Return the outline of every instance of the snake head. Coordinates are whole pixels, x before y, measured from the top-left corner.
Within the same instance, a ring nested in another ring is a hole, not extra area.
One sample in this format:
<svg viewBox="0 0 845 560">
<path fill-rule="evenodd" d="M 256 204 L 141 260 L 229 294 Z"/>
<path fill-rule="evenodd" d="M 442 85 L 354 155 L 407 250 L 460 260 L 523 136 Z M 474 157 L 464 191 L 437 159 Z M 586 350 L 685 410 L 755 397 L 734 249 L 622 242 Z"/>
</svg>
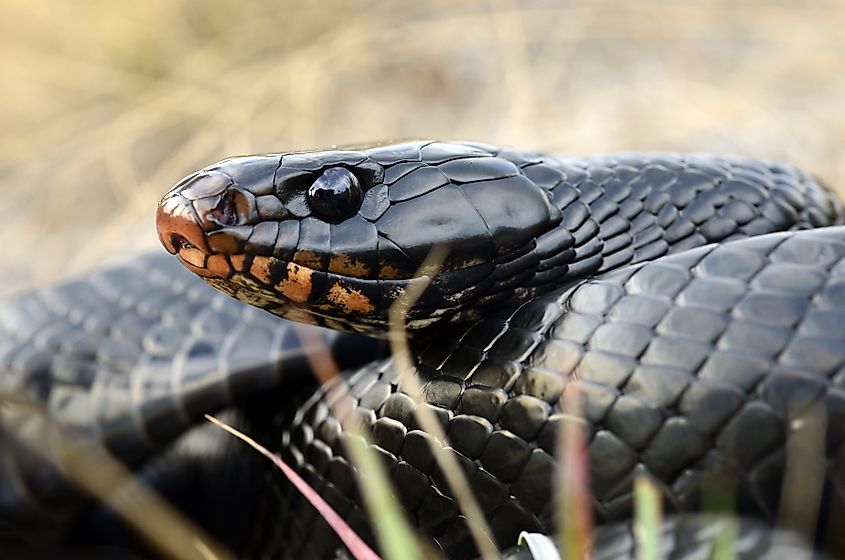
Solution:
<svg viewBox="0 0 845 560">
<path fill-rule="evenodd" d="M 551 203 L 549 193 L 529 180 L 513 160 L 498 156 L 496 148 L 468 143 L 412 142 L 355 150 L 331 150 L 229 158 L 186 177 L 168 192 L 158 205 L 157 226 L 161 243 L 187 267 L 215 287 L 239 299 L 291 319 L 348 331 L 374 334 L 388 330 L 388 309 L 415 281 L 429 284 L 421 298 L 407 316 L 409 329 L 420 329 L 442 320 L 457 322 L 475 317 L 484 305 L 491 306 L 514 295 L 513 278 L 530 270 L 536 237 L 560 222 L 560 211 Z M 434 246 L 446 246 L 449 255 L 438 271 L 419 273 L 420 266 Z"/>
</svg>

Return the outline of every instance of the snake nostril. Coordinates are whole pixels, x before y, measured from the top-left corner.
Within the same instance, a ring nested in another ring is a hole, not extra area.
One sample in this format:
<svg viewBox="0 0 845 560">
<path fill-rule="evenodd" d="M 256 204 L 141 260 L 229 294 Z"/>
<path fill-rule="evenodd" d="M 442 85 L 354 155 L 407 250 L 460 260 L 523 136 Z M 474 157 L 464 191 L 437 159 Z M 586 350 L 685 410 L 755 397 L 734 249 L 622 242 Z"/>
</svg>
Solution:
<svg viewBox="0 0 845 560">
<path fill-rule="evenodd" d="M 178 234 L 172 234 L 170 238 L 170 243 L 177 251 L 181 251 L 190 249 L 194 249 L 197 247 L 183 236 Z"/>
</svg>

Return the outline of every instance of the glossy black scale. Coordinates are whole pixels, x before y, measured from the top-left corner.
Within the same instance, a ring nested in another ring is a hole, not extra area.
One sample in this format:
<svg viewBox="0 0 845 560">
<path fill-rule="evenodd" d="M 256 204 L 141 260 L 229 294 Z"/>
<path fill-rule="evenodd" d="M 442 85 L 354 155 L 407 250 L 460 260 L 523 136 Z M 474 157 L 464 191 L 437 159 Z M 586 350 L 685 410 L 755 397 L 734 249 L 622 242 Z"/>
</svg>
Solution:
<svg viewBox="0 0 845 560">
<path fill-rule="evenodd" d="M 378 270 L 378 233 L 376 228 L 373 224 L 359 216 L 353 216 L 337 224 L 331 224 L 330 229 L 330 252 L 332 259 L 329 269 L 330 271 L 353 276 L 358 275 L 368 277 Z"/>
<path fill-rule="evenodd" d="M 565 332 L 576 333 L 575 344 L 589 342 L 590 351 L 582 355 L 580 373 L 586 377 L 582 383 L 593 388 L 588 391 L 588 417 L 597 422 L 606 422 L 609 430 L 596 432 L 594 460 L 617 464 L 616 470 L 600 471 L 609 483 L 597 482 L 597 488 L 608 488 L 615 496 L 606 506 L 605 515 L 611 518 L 621 515 L 627 502 L 618 498 L 618 478 L 631 470 L 651 469 L 652 473 L 665 477 L 678 476 L 682 469 L 677 466 L 693 461 L 695 457 L 707 451 L 709 443 L 703 433 L 710 434 L 726 424 L 725 415 L 731 415 L 742 402 L 732 388 L 697 380 L 689 371 L 701 370 L 703 376 L 709 369 L 706 352 L 697 355 L 692 346 L 708 347 L 732 318 L 728 316 L 720 316 L 702 324 L 700 329 L 687 328 L 681 317 L 685 307 L 674 309 L 667 302 L 689 292 L 691 299 L 681 301 L 696 302 L 694 285 L 712 282 L 707 278 L 695 278 L 665 266 L 616 274 L 627 290 L 634 290 L 626 297 L 613 296 L 603 305 L 595 306 L 596 291 L 589 282 L 582 287 L 591 293 L 583 298 L 589 305 L 579 307 L 581 311 L 607 313 L 608 320 L 619 321 L 620 333 L 595 334 L 602 318 L 589 315 L 579 321 L 585 326 L 572 331 L 554 330 L 556 337 L 566 337 Z M 506 403 L 520 403 L 518 395 L 510 396 L 485 384 L 474 386 L 470 377 L 461 399 L 454 407 L 457 413 L 449 423 L 456 428 L 465 426 L 470 434 L 479 421 L 465 422 L 464 418 L 481 418 L 483 422 L 504 422 L 530 439 L 537 429 L 536 421 L 516 420 L 504 413 Z M 556 400 L 559 390 L 541 388 L 544 384 L 537 386 L 542 370 L 532 369 L 520 375 L 515 385 L 508 376 L 498 377 L 499 383 L 516 388 L 534 387 L 540 396 Z M 702 250 L 675 260 L 681 265 L 703 271 L 724 254 L 728 259 L 732 251 L 710 253 Z M 631 336 L 629 321 L 641 323 L 646 330 L 641 344 L 627 352 L 629 357 L 622 361 L 616 355 L 622 348 L 619 343 Z M 475 438 L 464 442 L 459 435 L 457 445 L 466 450 L 468 457 L 481 458 L 491 433 L 483 429 Z M 607 385 L 613 366 L 620 370 L 613 383 L 626 385 L 631 393 L 628 397 L 614 397 L 612 385 Z M 719 395 L 725 400 L 710 413 L 704 412 L 705 395 Z M 680 406 L 690 417 L 672 418 L 659 411 L 659 407 L 673 407 Z M 616 451 L 602 456 L 598 446 L 601 441 L 614 441 Z M 511 404 L 512 409 L 531 418 L 532 406 Z M 767 243 L 748 241 L 749 251 L 768 250 Z M 442 361 L 444 370 L 451 380 L 455 378 L 455 369 L 447 359 Z M 605 348 L 592 342 L 599 336 L 611 336 Z M 518 440 L 502 435 L 501 446 L 513 441 L 514 450 L 519 450 Z M 636 453 L 629 448 L 642 451 L 644 464 L 637 466 Z M 546 404 L 538 406 L 534 418 L 543 418 Z M 676 328 L 687 339 L 702 338 L 703 342 L 679 339 L 674 333 Z M 594 371 L 601 383 L 590 385 L 589 377 Z M 512 455 L 518 464 L 523 460 L 522 452 L 516 451 Z M 578 315 L 568 314 L 562 319 L 565 323 L 575 325 L 569 319 Z M 611 503 L 619 503 L 623 509 L 616 513 Z M 445 404 L 442 396 L 432 396 L 435 402 Z M 484 374 L 483 378 L 488 385 L 495 378 Z M 803 243 L 805 239 L 795 234 L 795 243 Z M 560 379 L 553 373 L 547 373 L 550 381 Z M 718 303 L 718 299 L 708 302 L 708 308 Z M 642 366 L 636 366 L 639 355 L 644 362 Z M 718 284 L 713 284 L 716 294 L 721 293 Z M 617 288 L 608 290 L 608 295 L 619 292 Z M 603 354 L 607 357 L 604 362 L 597 361 Z M 682 442 L 684 446 L 682 454 L 677 451 Z M 772 415 L 758 417 L 764 422 Z M 737 255 L 746 251 L 738 246 Z M 459 354 L 461 349 L 453 349 L 452 354 Z M 500 475 L 508 477 L 505 467 Z M 724 435 L 723 442 L 734 436 Z M 685 503 L 691 498 L 683 494 Z M 511 352 L 522 352 L 514 347 Z M 686 395 L 679 403 L 680 395 Z M 767 510 L 762 501 L 760 507 Z M 753 339 L 744 339 L 748 344 Z M 461 365 L 466 370 L 471 366 Z"/>
</svg>

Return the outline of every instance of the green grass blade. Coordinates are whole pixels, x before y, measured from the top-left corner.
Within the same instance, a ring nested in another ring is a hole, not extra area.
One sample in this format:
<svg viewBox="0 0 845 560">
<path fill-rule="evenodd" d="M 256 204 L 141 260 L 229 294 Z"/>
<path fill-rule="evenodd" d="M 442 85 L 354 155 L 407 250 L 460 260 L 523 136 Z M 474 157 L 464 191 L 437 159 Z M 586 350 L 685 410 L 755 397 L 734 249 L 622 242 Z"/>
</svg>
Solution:
<svg viewBox="0 0 845 560">
<path fill-rule="evenodd" d="M 634 481 L 634 501 L 635 509 L 634 532 L 637 548 L 637 560 L 658 560 L 660 552 L 660 539 L 662 512 L 660 491 L 646 477 L 640 476 Z"/>
<path fill-rule="evenodd" d="M 330 353 L 321 340 L 310 329 L 297 328 L 296 332 L 303 346 L 313 349 L 306 354 L 316 379 L 325 387 L 331 387 L 327 392 L 341 392 L 336 398 L 327 399 L 334 415 L 341 424 L 345 432 L 358 438 L 363 445 L 347 445 L 346 449 L 351 463 L 362 475 L 357 478 L 364 503 L 376 537 L 386 558 L 390 560 L 421 560 L 425 557 L 413 530 L 407 522 L 405 514 L 393 497 L 393 485 L 382 463 L 370 446 L 369 438 L 356 413 L 355 404 L 346 391 L 346 386 L 340 378 L 340 372 Z"/>
</svg>

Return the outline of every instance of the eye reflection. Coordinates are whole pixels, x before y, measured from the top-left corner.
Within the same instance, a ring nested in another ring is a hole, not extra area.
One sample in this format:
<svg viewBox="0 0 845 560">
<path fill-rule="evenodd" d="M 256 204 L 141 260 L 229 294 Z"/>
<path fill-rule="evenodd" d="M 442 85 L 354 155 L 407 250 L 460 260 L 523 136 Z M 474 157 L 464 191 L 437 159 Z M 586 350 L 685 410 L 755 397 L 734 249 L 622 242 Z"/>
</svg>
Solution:
<svg viewBox="0 0 845 560">
<path fill-rule="evenodd" d="M 334 222 L 338 222 L 352 215 L 360 207 L 362 196 L 360 183 L 356 176 L 347 169 L 340 167 L 327 169 L 308 189 L 308 201 L 311 209 L 317 217 Z"/>
</svg>

